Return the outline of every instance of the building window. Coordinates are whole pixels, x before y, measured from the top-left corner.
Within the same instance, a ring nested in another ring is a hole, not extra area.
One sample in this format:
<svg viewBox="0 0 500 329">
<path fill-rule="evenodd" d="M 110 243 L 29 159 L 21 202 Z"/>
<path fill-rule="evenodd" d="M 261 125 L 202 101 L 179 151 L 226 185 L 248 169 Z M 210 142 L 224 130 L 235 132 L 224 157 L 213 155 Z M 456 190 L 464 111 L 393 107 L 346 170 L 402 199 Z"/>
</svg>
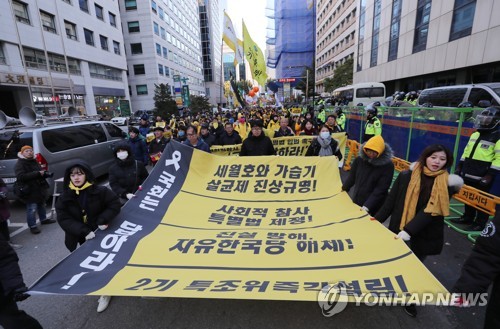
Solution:
<svg viewBox="0 0 500 329">
<path fill-rule="evenodd" d="M 163 52 L 163 56 L 164 58 L 168 58 L 168 51 L 166 47 L 162 47 Z"/>
<path fill-rule="evenodd" d="M 147 85 L 136 85 L 136 89 L 137 95 L 146 95 L 148 94 Z"/>
<path fill-rule="evenodd" d="M 80 61 L 74 58 L 68 57 L 67 59 L 69 71 L 72 74 L 77 75 L 81 75 L 80 62 Z"/>
<path fill-rule="evenodd" d="M 71 5 L 71 0 L 63 0 L 63 2 L 65 2 Z"/>
<path fill-rule="evenodd" d="M 67 72 L 65 59 L 64 56 L 59 55 L 50 53 L 48 53 L 48 57 L 50 69 L 53 71 L 66 73 Z"/>
<path fill-rule="evenodd" d="M 108 38 L 104 36 L 100 35 L 100 41 L 101 47 L 102 49 L 107 51 L 109 50 L 108 45 Z"/>
<path fill-rule="evenodd" d="M 3 48 L 3 43 L 0 43 L 0 64 L 6 64 L 6 59 Z"/>
<path fill-rule="evenodd" d="M 145 68 L 144 64 L 136 64 L 138 65 L 133 65 L 134 75 L 144 75 L 145 73 Z"/>
<path fill-rule="evenodd" d="M 89 62 L 89 66 L 90 76 L 94 78 L 104 79 L 109 80 L 122 81 L 122 71 L 118 69 L 111 67 L 94 63 Z"/>
<path fill-rule="evenodd" d="M 413 48 L 413 54 L 420 51 L 425 50 L 427 40 L 429 24 L 431 8 L 431 4 L 432 0 L 418 0 L 416 20 L 414 37 Z"/>
<path fill-rule="evenodd" d="M 374 5 L 374 13 L 372 33 L 371 55 L 370 56 L 370 67 L 373 67 L 377 65 L 378 55 L 379 32 L 380 31 L 381 9 L 381 0 L 375 0 Z"/>
<path fill-rule="evenodd" d="M 85 12 L 89 13 L 88 4 L 88 0 L 79 0 L 80 9 Z"/>
<path fill-rule="evenodd" d="M 166 65 L 164 68 L 165 76 L 169 77 L 170 75 L 170 71 L 168 67 Z"/>
<path fill-rule="evenodd" d="M 125 0 L 125 8 L 127 11 L 132 10 L 136 10 L 137 8 L 137 1 L 135 0 Z"/>
<path fill-rule="evenodd" d="M 166 31 L 162 26 L 160 29 L 160 35 L 162 39 L 166 40 Z"/>
<path fill-rule="evenodd" d="M 109 13 L 109 21 L 111 26 L 116 27 L 116 15 L 110 12 Z"/>
<path fill-rule="evenodd" d="M 47 70 L 47 63 L 45 55 L 43 51 L 25 47 L 23 47 L 24 59 L 27 67 L 37 69 L 43 70 Z"/>
<path fill-rule="evenodd" d="M 165 74 L 164 73 L 163 65 L 162 64 L 158 64 L 158 73 L 161 75 Z"/>
<path fill-rule="evenodd" d="M 131 52 L 133 55 L 136 54 L 142 54 L 142 44 L 140 43 L 132 43 L 134 44 L 130 44 L 131 48 Z"/>
<path fill-rule="evenodd" d="M 471 34 L 474 18 L 476 4 L 476 0 L 455 0 L 454 8 L 453 17 L 451 28 L 449 41 L 451 41 L 467 36 Z"/>
<path fill-rule="evenodd" d="M 162 55 L 162 52 L 161 45 L 157 43 L 155 44 L 156 46 L 156 54 L 160 56 Z"/>
<path fill-rule="evenodd" d="M 363 50 L 364 41 L 365 29 L 366 4 L 366 0 L 361 0 L 360 3 L 359 30 L 358 28 L 359 33 L 358 34 L 358 47 L 357 64 L 356 69 L 358 72 L 362 70 Z"/>
<path fill-rule="evenodd" d="M 94 40 L 93 31 L 88 30 L 84 28 L 84 34 L 85 36 L 86 44 L 94 46 Z"/>
<path fill-rule="evenodd" d="M 40 11 L 40 16 L 42 24 L 42 26 L 44 30 L 52 33 L 56 33 L 58 31 L 56 31 L 54 15 L 48 13 L 43 11 Z"/>
<path fill-rule="evenodd" d="M 119 55 L 121 54 L 120 47 L 120 43 L 116 41 L 113 41 L 113 45 L 114 51 L 115 54 Z"/>
<path fill-rule="evenodd" d="M 78 40 L 77 39 L 76 25 L 72 23 L 65 20 L 66 21 L 64 21 L 67 38 L 74 40 Z"/>
<path fill-rule="evenodd" d="M 96 17 L 101 20 L 104 21 L 103 7 L 100 6 L 96 4 L 94 4 L 95 8 Z"/>
<path fill-rule="evenodd" d="M 140 28 L 139 23 L 138 21 L 134 21 L 132 22 L 128 22 L 128 31 L 129 33 L 140 32 Z"/>
<path fill-rule="evenodd" d="M 154 33 L 157 35 L 159 35 L 159 25 L 155 22 L 153 23 L 154 29 Z"/>
<path fill-rule="evenodd" d="M 398 45 L 399 43 L 400 25 L 401 14 L 402 0 L 393 0 L 392 9 L 392 14 L 390 30 L 390 37 L 389 46 L 388 61 L 391 61 L 397 59 Z"/>
<path fill-rule="evenodd" d="M 152 10 L 156 15 L 157 12 L 157 6 L 156 2 L 152 0 L 151 2 L 151 6 Z"/>
<path fill-rule="evenodd" d="M 23 23 L 30 24 L 30 21 L 28 13 L 28 8 L 27 4 L 14 0 L 12 2 L 12 3 L 16 20 Z"/>
</svg>

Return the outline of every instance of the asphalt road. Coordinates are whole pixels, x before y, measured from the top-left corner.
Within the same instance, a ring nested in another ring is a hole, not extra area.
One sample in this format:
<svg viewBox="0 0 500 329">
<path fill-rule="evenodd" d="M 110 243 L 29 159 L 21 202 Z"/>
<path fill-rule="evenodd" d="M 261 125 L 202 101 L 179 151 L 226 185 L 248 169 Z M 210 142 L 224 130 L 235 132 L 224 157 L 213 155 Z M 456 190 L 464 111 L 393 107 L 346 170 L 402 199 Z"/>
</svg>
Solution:
<svg viewBox="0 0 500 329">
<path fill-rule="evenodd" d="M 106 311 L 99 314 L 96 311 L 98 296 L 68 296 L 44 295 L 31 297 L 17 305 L 39 320 L 43 327 L 52 329 L 117 328 L 244 328 L 384 328 L 483 328 L 485 307 L 457 308 L 428 306 L 418 308 L 418 316 L 414 318 L 408 317 L 401 307 L 356 306 L 350 303 L 342 313 L 329 318 L 323 316 L 316 302 L 269 301 L 172 298 L 150 299 L 131 297 L 114 297 Z M 17 250 L 20 260 L 20 264 L 26 284 L 30 285 L 70 253 L 64 246 L 64 235 L 58 224 L 41 226 L 42 234 L 32 235 L 26 227 L 24 204 L 12 203 L 11 229 L 13 242 L 22 244 L 24 248 Z M 429 269 L 446 288 L 450 289 L 460 274 L 460 269 L 473 246 L 465 237 L 446 227 L 445 234 L 445 246 L 442 255 L 427 257 L 425 264 Z M 50 203 L 46 209 L 50 210 Z"/>
</svg>

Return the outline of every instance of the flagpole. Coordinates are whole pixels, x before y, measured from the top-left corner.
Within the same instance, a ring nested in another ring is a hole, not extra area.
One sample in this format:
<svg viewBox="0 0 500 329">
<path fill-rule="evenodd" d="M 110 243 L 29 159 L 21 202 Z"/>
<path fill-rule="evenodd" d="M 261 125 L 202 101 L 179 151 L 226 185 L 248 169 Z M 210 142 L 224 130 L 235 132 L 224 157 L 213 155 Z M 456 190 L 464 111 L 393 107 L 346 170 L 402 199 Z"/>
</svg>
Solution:
<svg viewBox="0 0 500 329">
<path fill-rule="evenodd" d="M 225 81 L 224 78 L 224 72 L 223 53 L 223 46 L 224 42 L 225 41 L 221 40 L 221 77 L 220 96 L 220 106 L 222 110 L 222 103 L 223 105 L 222 98 L 223 90 Z"/>
</svg>

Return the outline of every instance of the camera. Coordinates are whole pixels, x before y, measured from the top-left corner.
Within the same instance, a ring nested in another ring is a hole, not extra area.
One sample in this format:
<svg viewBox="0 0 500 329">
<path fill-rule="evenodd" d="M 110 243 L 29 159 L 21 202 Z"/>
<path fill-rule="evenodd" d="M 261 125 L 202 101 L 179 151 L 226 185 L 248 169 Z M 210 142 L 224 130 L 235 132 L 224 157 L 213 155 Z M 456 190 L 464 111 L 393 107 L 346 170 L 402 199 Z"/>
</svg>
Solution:
<svg viewBox="0 0 500 329">
<path fill-rule="evenodd" d="M 45 171 L 43 175 L 43 178 L 52 178 L 54 175 L 54 173 L 46 171 Z"/>
</svg>

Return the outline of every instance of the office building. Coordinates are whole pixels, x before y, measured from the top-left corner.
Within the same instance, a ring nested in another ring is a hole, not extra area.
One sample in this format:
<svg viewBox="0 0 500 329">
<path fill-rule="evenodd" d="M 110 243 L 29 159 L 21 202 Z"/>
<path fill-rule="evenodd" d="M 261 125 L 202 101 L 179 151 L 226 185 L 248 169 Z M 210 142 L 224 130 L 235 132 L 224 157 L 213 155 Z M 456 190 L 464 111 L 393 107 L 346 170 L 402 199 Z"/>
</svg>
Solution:
<svg viewBox="0 0 500 329">
<path fill-rule="evenodd" d="M 443 0 L 439 1 L 423 0 L 413 1 L 361 0 L 359 11 L 359 31 L 354 67 L 354 83 L 376 81 L 385 83 L 388 93 L 398 90 L 408 91 L 446 85 L 500 81 L 500 53 L 496 47 L 500 42 L 500 2 L 493 0 Z"/>
<path fill-rule="evenodd" d="M 0 97 L 2 101 L 1 108 L 8 116 L 17 117 L 19 109 L 24 106 L 31 107 L 44 116 L 57 116 L 66 113 L 69 107 L 75 107 L 82 114 L 93 115 L 99 113 L 115 113 L 119 111 L 121 101 L 128 101 L 126 67 L 126 63 L 119 11 L 117 1 L 103 0 L 96 2 L 89 0 L 5 0 L 0 2 L 0 10 L 2 17 L 0 24 Z"/>
</svg>

